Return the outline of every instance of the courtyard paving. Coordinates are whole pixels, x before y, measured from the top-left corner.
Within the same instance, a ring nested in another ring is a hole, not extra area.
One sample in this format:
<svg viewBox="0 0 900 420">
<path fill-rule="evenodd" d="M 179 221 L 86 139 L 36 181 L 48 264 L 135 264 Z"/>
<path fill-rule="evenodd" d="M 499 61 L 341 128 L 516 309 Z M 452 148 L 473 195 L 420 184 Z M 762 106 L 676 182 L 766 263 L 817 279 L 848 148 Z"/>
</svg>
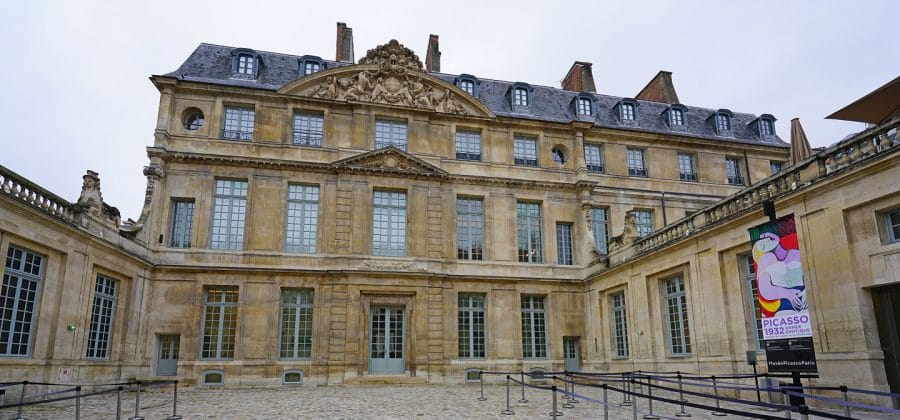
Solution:
<svg viewBox="0 0 900 420">
<path fill-rule="evenodd" d="M 448 419 L 521 418 L 548 418 L 552 405 L 551 392 L 526 388 L 527 403 L 517 403 L 521 396 L 521 388 L 511 388 L 511 408 L 516 414 L 507 417 L 499 413 L 505 408 L 506 387 L 493 385 L 484 387 L 487 401 L 477 401 L 479 390 L 478 385 L 403 385 L 339 385 L 323 387 L 310 386 L 266 388 L 215 389 L 199 387 L 179 387 L 178 414 L 185 419 L 289 419 L 298 418 L 353 419 L 429 418 Z M 163 419 L 172 414 L 172 399 L 171 388 L 149 390 L 142 393 L 140 415 L 148 419 Z M 82 399 L 81 418 L 86 419 L 114 419 L 116 412 L 116 395 L 112 393 Z M 59 402 L 25 407 L 23 417 L 27 419 L 75 419 L 74 400 Z M 557 401 L 563 418 L 603 418 L 603 408 L 600 404 L 583 401 L 570 408 L 562 408 L 564 401 L 560 395 Z M 632 408 L 619 407 L 622 396 L 610 394 L 612 404 L 609 414 L 612 419 L 632 419 Z M 122 398 L 122 418 L 129 418 L 134 415 L 135 393 L 125 391 Z M 662 418 L 675 418 L 679 410 L 678 406 L 656 402 L 653 411 Z M 897 418 L 886 414 L 855 411 L 852 417 L 878 419 Z M 709 419 L 716 418 L 709 411 L 687 408 L 693 418 Z M 602 399 L 602 390 L 585 388 L 578 391 L 592 398 Z M 13 409 L 0 410 L 0 419 L 16 418 L 17 412 Z M 638 404 L 639 418 L 647 413 L 647 400 L 641 400 Z M 759 412 L 783 418 L 784 413 L 759 410 Z M 11 402 L 10 395 L 16 395 L 11 389 L 7 394 L 6 403 Z M 835 414 L 842 414 L 837 410 L 827 410 Z M 731 409 L 739 406 L 726 404 Z"/>
</svg>

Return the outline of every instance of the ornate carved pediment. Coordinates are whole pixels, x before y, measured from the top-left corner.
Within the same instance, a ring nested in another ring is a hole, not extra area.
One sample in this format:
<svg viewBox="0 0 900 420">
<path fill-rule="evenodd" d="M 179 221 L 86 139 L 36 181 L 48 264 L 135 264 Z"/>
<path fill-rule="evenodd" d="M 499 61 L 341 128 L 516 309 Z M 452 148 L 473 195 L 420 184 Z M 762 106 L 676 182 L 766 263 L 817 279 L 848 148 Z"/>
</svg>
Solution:
<svg viewBox="0 0 900 420">
<path fill-rule="evenodd" d="M 493 113 L 483 104 L 451 84 L 424 72 L 419 58 L 410 50 L 394 40 L 369 51 L 365 57 L 360 60 L 358 65 L 333 68 L 298 80 L 281 88 L 278 93 L 338 101 L 374 103 L 421 109 L 448 114 L 493 117 Z"/>
<path fill-rule="evenodd" d="M 390 147 L 361 154 L 333 162 L 336 170 L 403 173 L 409 175 L 415 175 L 433 177 L 441 177 L 446 176 L 447 172 L 394 147 Z"/>
</svg>

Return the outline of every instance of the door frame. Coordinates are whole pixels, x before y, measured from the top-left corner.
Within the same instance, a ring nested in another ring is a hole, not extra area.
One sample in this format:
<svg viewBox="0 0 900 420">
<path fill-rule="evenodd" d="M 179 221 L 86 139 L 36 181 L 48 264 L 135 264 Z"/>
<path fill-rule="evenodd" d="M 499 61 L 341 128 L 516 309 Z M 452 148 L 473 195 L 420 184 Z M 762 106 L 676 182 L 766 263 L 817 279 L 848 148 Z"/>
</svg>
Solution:
<svg viewBox="0 0 900 420">
<path fill-rule="evenodd" d="M 574 360 L 577 365 L 577 370 L 581 371 L 580 370 L 581 366 L 581 356 L 580 347 L 581 337 L 575 336 L 568 336 L 563 338 L 563 353 L 564 369 L 567 370 L 566 361 L 570 359 L 566 357 L 566 347 L 570 342 L 574 342 L 575 356 Z"/>
<path fill-rule="evenodd" d="M 154 372 L 156 376 L 165 376 L 167 377 L 178 376 L 178 361 L 182 352 L 181 343 L 180 341 L 181 335 L 176 333 L 155 333 L 156 340 L 154 361 L 155 365 Z M 177 344 L 175 348 L 175 369 L 173 374 L 169 375 L 160 374 L 160 366 L 162 351 L 163 337 L 175 337 Z"/>
<path fill-rule="evenodd" d="M 360 308 L 358 321 L 359 329 L 363 335 L 362 339 L 358 342 L 358 354 L 361 355 L 358 374 L 363 375 L 371 374 L 369 363 L 370 356 L 372 307 L 391 307 L 402 308 L 404 315 L 404 342 L 403 346 L 404 354 L 404 374 L 408 372 L 415 376 L 415 348 L 416 338 L 414 326 L 415 312 L 413 303 L 417 295 L 416 291 L 387 292 L 379 290 L 370 290 L 362 289 L 360 293 Z"/>
<path fill-rule="evenodd" d="M 408 321 L 405 307 L 394 305 L 380 305 L 376 304 L 369 307 L 369 311 L 370 315 L 368 324 L 369 334 L 369 341 L 367 347 L 367 361 L 369 365 L 368 370 L 369 374 L 398 374 L 406 372 L 407 360 L 407 323 Z M 390 343 L 389 338 L 395 331 L 390 329 L 390 315 L 389 311 L 400 311 L 401 318 L 401 332 L 402 368 L 398 371 L 385 370 L 376 372 L 372 370 L 371 344 L 373 327 L 373 323 L 372 315 L 374 310 L 385 309 L 389 312 L 386 313 L 385 344 L 384 352 L 385 352 L 385 360 L 391 359 L 387 356 L 390 350 Z"/>
</svg>

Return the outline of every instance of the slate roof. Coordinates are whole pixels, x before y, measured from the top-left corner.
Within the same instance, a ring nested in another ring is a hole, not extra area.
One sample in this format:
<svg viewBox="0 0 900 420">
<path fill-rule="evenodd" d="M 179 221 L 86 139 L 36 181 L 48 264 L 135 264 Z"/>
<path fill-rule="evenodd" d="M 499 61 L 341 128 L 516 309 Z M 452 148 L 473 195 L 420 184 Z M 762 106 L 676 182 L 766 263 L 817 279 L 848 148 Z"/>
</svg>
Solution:
<svg viewBox="0 0 900 420">
<path fill-rule="evenodd" d="M 617 118 L 615 106 L 623 98 L 600 94 L 589 94 L 595 99 L 593 119 L 580 121 L 590 121 L 596 126 L 638 131 L 683 135 L 721 141 L 756 144 L 780 147 L 790 146 L 777 136 L 760 137 L 748 124 L 756 119 L 757 115 L 735 112 L 732 121 L 732 134 L 728 136 L 719 136 L 708 119 L 718 110 L 691 106 L 686 106 L 684 130 L 671 130 L 661 115 L 669 104 L 638 100 L 637 122 L 630 124 L 621 124 Z M 262 57 L 257 80 L 249 80 L 232 77 L 232 47 L 201 43 L 178 69 L 165 75 L 187 81 L 272 90 L 276 90 L 297 79 L 300 69 L 299 56 L 261 51 L 254 51 Z M 499 116 L 562 123 L 568 123 L 577 119 L 572 102 L 579 93 L 546 86 L 532 85 L 529 113 L 514 113 L 510 102 L 509 91 L 514 82 L 480 79 L 475 97 Z M 430 74 L 452 84 L 457 76 L 443 73 Z M 351 64 L 323 59 L 327 68 L 347 66 Z"/>
</svg>

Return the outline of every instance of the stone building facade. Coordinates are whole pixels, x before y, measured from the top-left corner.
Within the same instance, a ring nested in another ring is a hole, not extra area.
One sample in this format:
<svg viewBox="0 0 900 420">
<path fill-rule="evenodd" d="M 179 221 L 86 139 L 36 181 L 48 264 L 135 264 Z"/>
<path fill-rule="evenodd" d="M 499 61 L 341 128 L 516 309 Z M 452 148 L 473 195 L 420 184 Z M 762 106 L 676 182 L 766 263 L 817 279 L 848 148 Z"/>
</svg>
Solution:
<svg viewBox="0 0 900 420">
<path fill-rule="evenodd" d="M 896 284 L 898 242 L 888 236 L 892 211 L 900 206 L 896 149 L 887 136 L 889 127 L 838 144 L 788 169 L 788 146 L 774 132 L 774 117 L 679 105 L 669 72 L 660 72 L 635 99 L 596 94 L 590 63 L 575 62 L 559 88 L 441 73 L 437 36 L 430 37 L 425 63 L 395 40 L 375 48 L 354 64 L 352 32 L 339 23 L 336 61 L 203 44 L 175 72 L 151 77 L 161 96 L 153 145 L 148 148 L 146 201 L 139 219 L 121 222 L 116 210 L 102 201 L 97 173 L 87 173 L 81 199 L 72 204 L 4 168 L 0 182 L 0 249 L 7 257 L 3 297 L 33 305 L 15 324 L 24 334 L 4 339 L 0 367 L 8 379 L 58 379 L 64 369 L 81 382 L 162 377 L 225 385 L 327 384 L 386 379 L 428 383 L 463 382 L 469 369 L 610 371 L 640 369 L 742 372 L 745 351 L 756 349 L 755 322 L 746 279 L 747 227 L 761 222 L 760 200 L 774 199 L 781 214 L 796 214 L 806 251 L 822 376 L 886 388 L 888 381 L 871 296 L 872 287 Z M 665 282 L 673 278 L 689 309 L 678 329 L 667 323 Z"/>
</svg>

